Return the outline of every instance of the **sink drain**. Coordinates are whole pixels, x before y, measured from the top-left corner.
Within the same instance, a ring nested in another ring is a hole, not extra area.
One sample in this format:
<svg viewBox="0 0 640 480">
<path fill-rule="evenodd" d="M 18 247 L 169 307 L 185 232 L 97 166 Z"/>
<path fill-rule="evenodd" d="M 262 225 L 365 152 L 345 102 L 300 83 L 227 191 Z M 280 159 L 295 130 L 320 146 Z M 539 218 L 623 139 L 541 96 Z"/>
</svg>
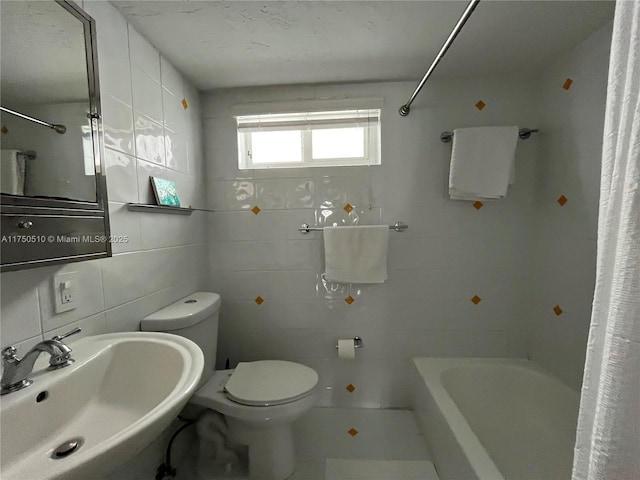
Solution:
<svg viewBox="0 0 640 480">
<path fill-rule="evenodd" d="M 56 459 L 60 459 L 65 458 L 73 453 L 78 450 L 83 443 L 83 438 L 79 437 L 67 441 L 55 448 L 50 458 Z"/>
</svg>

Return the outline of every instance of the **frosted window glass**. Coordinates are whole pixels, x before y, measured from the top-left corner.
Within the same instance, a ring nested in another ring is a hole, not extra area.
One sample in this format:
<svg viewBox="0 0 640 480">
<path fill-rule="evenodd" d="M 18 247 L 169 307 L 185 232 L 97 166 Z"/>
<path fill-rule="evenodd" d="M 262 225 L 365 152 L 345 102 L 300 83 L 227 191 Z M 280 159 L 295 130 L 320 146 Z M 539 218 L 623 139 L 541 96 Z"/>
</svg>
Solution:
<svg viewBox="0 0 640 480">
<path fill-rule="evenodd" d="M 237 116 L 238 166 L 240 170 L 277 168 L 318 167 L 361 165 L 381 165 L 380 146 L 380 109 L 359 109 L 347 110 L 262 114 Z"/>
<path fill-rule="evenodd" d="M 364 128 L 338 128 L 334 129 L 318 129 L 312 131 L 312 159 L 318 159 L 345 158 L 361 158 L 365 156 L 364 145 Z"/>
<path fill-rule="evenodd" d="M 252 161 L 254 164 L 277 163 L 289 163 L 302 162 L 302 137 L 300 131 L 269 131 L 267 132 L 256 132 L 252 133 L 251 138 L 252 147 L 251 151 Z"/>
</svg>

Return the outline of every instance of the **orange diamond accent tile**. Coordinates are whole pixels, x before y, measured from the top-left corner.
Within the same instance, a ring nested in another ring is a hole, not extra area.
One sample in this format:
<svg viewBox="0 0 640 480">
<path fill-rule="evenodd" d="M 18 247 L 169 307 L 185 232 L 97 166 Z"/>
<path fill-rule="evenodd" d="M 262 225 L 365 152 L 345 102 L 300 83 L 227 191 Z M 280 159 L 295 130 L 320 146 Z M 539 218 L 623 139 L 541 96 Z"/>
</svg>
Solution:
<svg viewBox="0 0 640 480">
<path fill-rule="evenodd" d="M 482 110 L 487 105 L 481 100 L 479 100 L 475 105 L 475 106 L 478 110 Z"/>
<path fill-rule="evenodd" d="M 188 109 L 189 106 L 187 101 L 186 98 L 183 98 L 181 102 L 182 105 L 185 110 Z"/>
<path fill-rule="evenodd" d="M 353 437 L 355 437 L 359 432 L 355 428 L 351 428 L 347 433 Z"/>
<path fill-rule="evenodd" d="M 256 215 L 258 215 L 260 212 L 261 210 L 257 205 L 253 207 L 251 211 Z"/>
<path fill-rule="evenodd" d="M 259 305 L 261 305 L 264 301 L 264 300 L 261 296 L 257 296 L 259 297 L 256 297 L 254 301 Z"/>
<path fill-rule="evenodd" d="M 5 126 L 4 125 L 1 129 L 1 131 L 3 134 L 7 134 L 9 131 L 7 127 Z"/>
<path fill-rule="evenodd" d="M 353 206 L 352 206 L 348 203 L 343 207 L 346 212 L 349 213 L 353 210 Z"/>
<path fill-rule="evenodd" d="M 573 82 L 574 81 L 570 78 L 567 78 L 563 84 L 562 87 L 563 89 L 568 90 L 570 89 Z"/>
<path fill-rule="evenodd" d="M 562 206 L 564 206 L 568 200 L 564 195 L 561 195 L 557 200 L 558 203 Z"/>
<path fill-rule="evenodd" d="M 553 309 L 554 313 L 558 316 L 562 314 L 563 312 L 559 305 L 556 305 Z"/>
<path fill-rule="evenodd" d="M 482 299 L 479 296 L 475 295 L 474 296 L 471 300 L 475 305 L 479 304 L 480 303 Z"/>
<path fill-rule="evenodd" d="M 479 201 L 477 201 L 473 203 L 473 207 L 478 210 L 482 208 L 483 206 L 483 202 Z"/>
<path fill-rule="evenodd" d="M 345 300 L 349 305 L 351 304 L 356 300 L 350 295 L 346 297 Z"/>
<path fill-rule="evenodd" d="M 346 390 L 350 392 L 351 393 L 353 393 L 356 389 L 356 387 L 354 385 L 350 384 L 346 387 Z"/>
</svg>

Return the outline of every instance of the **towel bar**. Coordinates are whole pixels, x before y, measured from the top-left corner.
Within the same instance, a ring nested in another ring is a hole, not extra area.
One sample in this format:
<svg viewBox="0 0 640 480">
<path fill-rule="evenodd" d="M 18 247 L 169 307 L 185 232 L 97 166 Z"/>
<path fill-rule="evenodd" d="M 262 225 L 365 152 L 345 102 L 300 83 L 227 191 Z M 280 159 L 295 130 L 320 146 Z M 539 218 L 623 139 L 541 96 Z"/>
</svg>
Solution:
<svg viewBox="0 0 640 480">
<path fill-rule="evenodd" d="M 299 233 L 306 234 L 312 231 L 322 231 L 324 227 L 311 227 L 309 224 L 305 223 L 298 228 Z M 397 222 L 394 224 L 389 226 L 389 230 L 394 230 L 397 232 L 401 232 L 409 228 L 408 225 L 401 222 Z"/>
<path fill-rule="evenodd" d="M 533 129 L 523 128 L 519 130 L 519 138 L 524 140 L 529 138 L 532 135 L 530 134 L 539 132 L 539 129 Z M 440 139 L 443 143 L 448 143 L 452 140 L 454 133 L 449 131 L 441 132 Z"/>
</svg>

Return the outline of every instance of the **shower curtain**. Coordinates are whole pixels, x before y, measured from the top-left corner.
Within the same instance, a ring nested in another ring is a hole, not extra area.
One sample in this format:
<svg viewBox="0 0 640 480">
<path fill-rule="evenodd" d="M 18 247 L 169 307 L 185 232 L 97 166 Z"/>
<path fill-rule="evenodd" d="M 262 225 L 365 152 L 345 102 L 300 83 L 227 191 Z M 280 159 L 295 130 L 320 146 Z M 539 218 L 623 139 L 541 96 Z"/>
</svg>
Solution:
<svg viewBox="0 0 640 480">
<path fill-rule="evenodd" d="M 640 0 L 617 0 L 610 62 L 602 164 L 602 176 L 598 232 L 597 276 L 578 424 L 572 480 L 640 480 Z"/>
</svg>

